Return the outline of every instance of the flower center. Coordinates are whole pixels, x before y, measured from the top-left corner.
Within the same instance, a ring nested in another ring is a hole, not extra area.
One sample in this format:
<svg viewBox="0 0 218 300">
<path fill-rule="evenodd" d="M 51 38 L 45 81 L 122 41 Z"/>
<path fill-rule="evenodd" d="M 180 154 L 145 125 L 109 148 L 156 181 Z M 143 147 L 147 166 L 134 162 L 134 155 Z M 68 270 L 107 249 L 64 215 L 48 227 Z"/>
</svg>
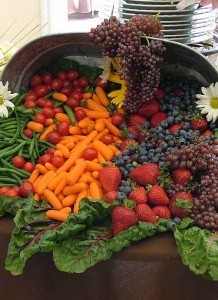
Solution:
<svg viewBox="0 0 218 300">
<path fill-rule="evenodd" d="M 1 106 L 4 102 L 4 99 L 1 95 L 0 97 L 0 104 Z"/>
<path fill-rule="evenodd" d="M 218 98 L 211 98 L 210 103 L 211 107 L 215 109 L 218 109 Z"/>
</svg>

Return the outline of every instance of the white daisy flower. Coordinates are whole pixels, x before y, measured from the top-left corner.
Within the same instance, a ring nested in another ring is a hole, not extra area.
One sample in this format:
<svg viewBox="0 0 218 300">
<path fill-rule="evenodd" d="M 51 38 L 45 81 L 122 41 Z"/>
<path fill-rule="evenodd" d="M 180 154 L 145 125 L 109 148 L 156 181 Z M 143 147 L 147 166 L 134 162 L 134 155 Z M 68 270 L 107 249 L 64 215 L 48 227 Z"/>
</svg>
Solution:
<svg viewBox="0 0 218 300">
<path fill-rule="evenodd" d="M 13 93 L 12 95 L 11 91 L 8 90 L 8 87 L 9 83 L 7 82 L 4 87 L 3 82 L 0 82 L 0 117 L 8 117 L 8 108 L 10 108 L 14 109 L 14 105 L 10 100 L 17 96 L 19 94 L 17 93 Z"/>
<path fill-rule="evenodd" d="M 207 116 L 206 117 L 208 122 L 210 121 L 214 122 L 217 120 L 218 116 L 218 82 L 214 83 L 216 84 L 212 83 L 208 88 L 203 87 L 201 88 L 202 94 L 197 94 L 196 97 L 200 100 L 196 101 L 197 107 L 198 108 L 201 110 L 201 114 L 207 114 Z"/>
</svg>

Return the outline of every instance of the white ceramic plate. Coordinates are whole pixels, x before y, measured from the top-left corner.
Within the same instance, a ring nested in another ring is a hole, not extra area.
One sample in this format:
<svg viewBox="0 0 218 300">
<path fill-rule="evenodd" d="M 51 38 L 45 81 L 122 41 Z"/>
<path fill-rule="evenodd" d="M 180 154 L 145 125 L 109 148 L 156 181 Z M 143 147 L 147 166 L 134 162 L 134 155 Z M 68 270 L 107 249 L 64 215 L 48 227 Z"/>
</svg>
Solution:
<svg viewBox="0 0 218 300">
<path fill-rule="evenodd" d="M 156 4 L 155 1 L 153 4 L 149 5 L 143 4 L 145 5 L 139 4 L 126 4 L 124 3 L 119 6 L 122 9 L 126 9 L 143 10 L 152 10 L 150 9 L 157 10 L 162 10 L 166 11 L 170 10 L 178 11 L 175 5 Z M 184 11 L 191 11 L 195 10 L 198 6 L 198 4 L 197 4 L 190 6 L 183 10 Z"/>
</svg>

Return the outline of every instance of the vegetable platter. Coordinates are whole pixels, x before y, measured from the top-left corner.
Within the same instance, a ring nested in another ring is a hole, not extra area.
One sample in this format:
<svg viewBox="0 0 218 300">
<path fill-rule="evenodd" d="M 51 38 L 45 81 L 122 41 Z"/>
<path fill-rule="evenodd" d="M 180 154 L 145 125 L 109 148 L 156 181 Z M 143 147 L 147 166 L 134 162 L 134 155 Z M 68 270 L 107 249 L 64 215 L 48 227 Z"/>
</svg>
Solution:
<svg viewBox="0 0 218 300">
<path fill-rule="evenodd" d="M 174 236 L 178 251 L 183 263 L 193 272 L 210 280 L 218 280 L 217 258 L 218 194 L 216 179 L 218 170 L 218 134 L 216 120 L 218 116 L 218 83 L 209 82 L 207 87 L 201 88 L 202 83 L 195 77 L 187 78 L 178 74 L 161 74 L 159 65 L 163 60 L 166 49 L 162 39 L 161 25 L 157 17 L 149 16 L 134 16 L 126 25 L 122 25 L 114 18 L 105 21 L 95 29 L 91 30 L 89 37 L 92 42 L 102 44 L 102 52 L 101 65 L 96 66 L 80 63 L 75 59 L 57 58 L 33 74 L 29 78 L 28 89 L 12 95 L 7 84 L 1 83 L 0 96 L 0 139 L 0 217 L 9 214 L 14 216 L 15 227 L 8 248 L 5 266 L 12 274 L 18 275 L 22 273 L 28 259 L 38 252 L 52 252 L 55 265 L 59 270 L 70 273 L 81 273 L 100 261 L 110 259 L 114 252 L 118 252 L 132 243 L 151 236 L 169 231 Z M 129 29 L 137 25 L 155 36 L 154 40 L 141 39 L 142 32 Z M 124 33 L 128 36 L 128 40 L 122 39 Z M 133 39 L 130 48 L 126 44 Z M 110 40 L 106 39 L 107 34 L 112 36 Z"/>
</svg>

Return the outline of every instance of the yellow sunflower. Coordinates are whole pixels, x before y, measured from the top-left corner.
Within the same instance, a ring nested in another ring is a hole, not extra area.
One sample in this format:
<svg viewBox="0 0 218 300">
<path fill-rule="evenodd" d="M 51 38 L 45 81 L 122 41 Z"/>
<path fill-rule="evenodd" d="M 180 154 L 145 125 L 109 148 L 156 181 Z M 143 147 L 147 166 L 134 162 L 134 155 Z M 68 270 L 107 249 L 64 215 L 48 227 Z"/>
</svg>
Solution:
<svg viewBox="0 0 218 300">
<path fill-rule="evenodd" d="M 123 106 L 123 104 L 125 97 L 127 86 L 126 87 L 126 82 L 125 80 L 121 80 L 118 74 L 116 73 L 112 74 L 111 74 L 108 80 L 110 81 L 121 85 L 121 88 L 119 90 L 115 90 L 109 93 L 108 96 L 111 98 L 113 98 L 111 102 L 117 106 L 119 108 Z"/>
</svg>

